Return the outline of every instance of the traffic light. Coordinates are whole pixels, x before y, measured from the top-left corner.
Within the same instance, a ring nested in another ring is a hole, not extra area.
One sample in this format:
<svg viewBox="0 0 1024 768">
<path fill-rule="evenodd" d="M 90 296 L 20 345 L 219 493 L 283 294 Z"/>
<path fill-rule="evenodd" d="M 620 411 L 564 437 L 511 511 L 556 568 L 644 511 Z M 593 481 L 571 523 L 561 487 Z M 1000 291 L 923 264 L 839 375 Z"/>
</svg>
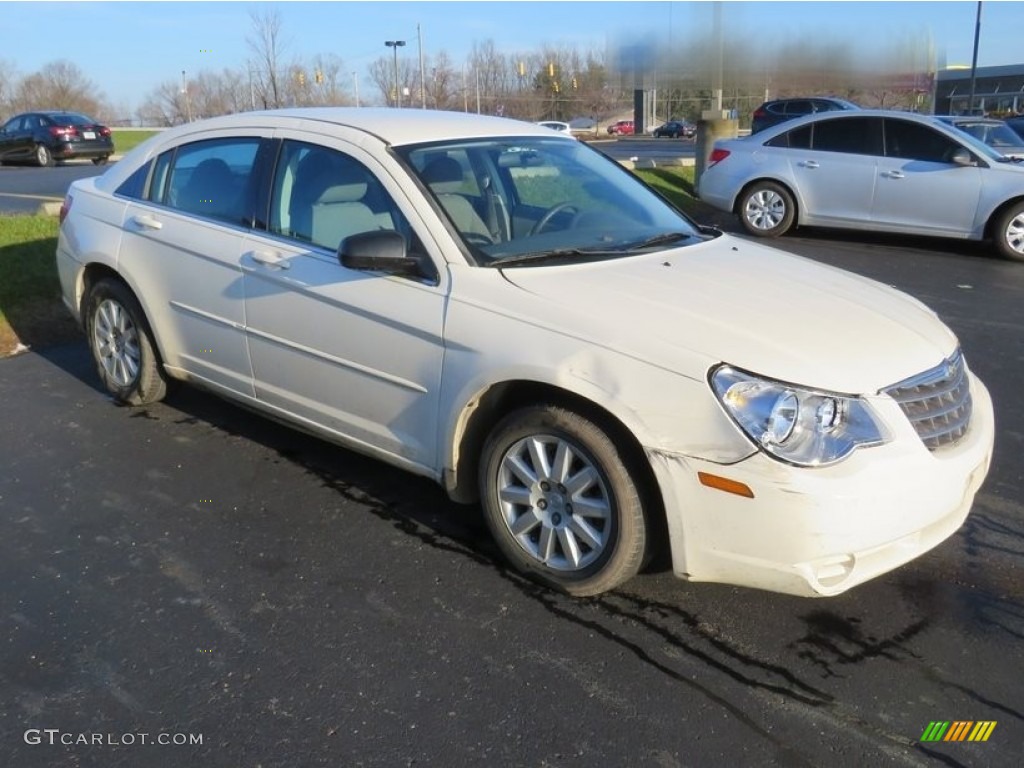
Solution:
<svg viewBox="0 0 1024 768">
<path fill-rule="evenodd" d="M 556 80 L 553 84 L 553 89 L 555 93 L 559 93 L 560 91 L 560 86 L 559 84 Z"/>
<path fill-rule="evenodd" d="M 518 64 L 518 73 L 519 77 L 525 77 L 526 71 L 524 62 L 520 61 Z"/>
<path fill-rule="evenodd" d="M 321 70 L 317 70 L 315 73 L 315 82 L 318 84 L 322 84 L 324 80 L 324 76 Z"/>
<path fill-rule="evenodd" d="M 305 73 L 303 72 L 299 72 L 297 76 L 297 81 L 300 86 L 304 86 L 305 84 Z"/>
<path fill-rule="evenodd" d="M 549 63 L 548 67 L 548 71 L 549 77 L 554 77 L 555 73 L 555 67 L 554 63 Z"/>
<path fill-rule="evenodd" d="M 574 90 L 578 89 L 578 84 L 577 77 L 573 75 L 571 83 L 572 87 Z"/>
</svg>

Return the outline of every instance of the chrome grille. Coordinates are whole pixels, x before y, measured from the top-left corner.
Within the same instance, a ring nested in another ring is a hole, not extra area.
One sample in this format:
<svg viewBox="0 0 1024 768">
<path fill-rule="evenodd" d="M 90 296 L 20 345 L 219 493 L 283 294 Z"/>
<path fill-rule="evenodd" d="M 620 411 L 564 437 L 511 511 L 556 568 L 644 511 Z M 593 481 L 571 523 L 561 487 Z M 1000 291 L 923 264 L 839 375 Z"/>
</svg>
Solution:
<svg viewBox="0 0 1024 768">
<path fill-rule="evenodd" d="M 972 409 L 972 402 L 966 368 L 961 351 L 957 350 L 949 359 L 930 370 L 883 390 L 897 402 L 928 449 L 932 451 L 956 443 L 968 430 Z"/>
</svg>

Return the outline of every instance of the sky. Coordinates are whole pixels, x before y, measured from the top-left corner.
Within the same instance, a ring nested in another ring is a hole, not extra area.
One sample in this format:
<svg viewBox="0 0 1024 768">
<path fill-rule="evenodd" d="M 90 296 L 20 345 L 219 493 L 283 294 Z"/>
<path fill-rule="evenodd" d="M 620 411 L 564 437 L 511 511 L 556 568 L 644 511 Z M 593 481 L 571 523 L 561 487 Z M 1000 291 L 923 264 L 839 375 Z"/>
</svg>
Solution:
<svg viewBox="0 0 1024 768">
<path fill-rule="evenodd" d="M 534 51 L 547 44 L 602 50 L 608 42 L 627 36 L 669 43 L 701 30 L 711 30 L 712 2 L 643 2 L 636 0 L 557 2 L 465 0 L 461 2 L 302 2 L 12 2 L 0 1 L 0 60 L 13 64 L 18 74 L 28 74 L 60 57 L 75 62 L 113 104 L 135 109 L 160 82 L 179 79 L 182 70 L 242 68 L 249 53 L 245 39 L 251 32 L 250 11 L 279 11 L 288 54 L 302 58 L 328 52 L 342 57 L 346 71 L 357 73 L 368 90 L 365 72 L 372 61 L 391 52 L 384 40 L 406 39 L 402 55 L 417 58 L 417 24 L 426 55 L 445 49 L 455 63 L 462 63 L 476 42 L 493 41 L 499 52 Z M 854 40 L 869 47 L 892 40 L 930 37 L 948 64 L 971 64 L 977 3 L 954 0 L 947 2 L 742 2 L 722 2 L 723 25 L 736 36 L 780 40 Z M 978 66 L 1024 64 L 1024 2 L 984 1 Z"/>
</svg>

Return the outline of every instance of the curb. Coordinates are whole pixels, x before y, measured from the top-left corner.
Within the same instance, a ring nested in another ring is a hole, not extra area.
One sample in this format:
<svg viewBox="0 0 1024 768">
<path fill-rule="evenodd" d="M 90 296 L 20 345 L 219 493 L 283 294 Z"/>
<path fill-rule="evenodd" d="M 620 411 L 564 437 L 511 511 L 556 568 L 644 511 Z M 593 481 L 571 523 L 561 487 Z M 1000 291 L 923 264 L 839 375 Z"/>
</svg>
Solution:
<svg viewBox="0 0 1024 768">
<path fill-rule="evenodd" d="M 661 167 L 690 167 L 695 165 L 695 158 L 682 157 L 680 158 L 672 158 L 660 160 L 647 159 L 637 160 L 619 160 L 618 162 L 625 167 L 632 170 L 639 169 L 651 169 Z"/>
</svg>

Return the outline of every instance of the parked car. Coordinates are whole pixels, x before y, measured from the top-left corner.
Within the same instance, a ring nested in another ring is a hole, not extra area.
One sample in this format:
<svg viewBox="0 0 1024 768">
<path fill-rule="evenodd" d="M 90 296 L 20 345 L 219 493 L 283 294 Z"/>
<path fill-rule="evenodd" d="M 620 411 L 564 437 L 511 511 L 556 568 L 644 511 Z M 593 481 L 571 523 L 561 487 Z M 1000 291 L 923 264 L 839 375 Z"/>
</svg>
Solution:
<svg viewBox="0 0 1024 768">
<path fill-rule="evenodd" d="M 570 137 L 575 138 L 575 137 L 569 124 L 564 122 L 556 121 L 542 121 L 535 124 L 563 134 Z"/>
<path fill-rule="evenodd" d="M 173 379 L 193 382 L 282 420 L 436 481 L 458 502 L 480 502 L 489 528 L 507 560 L 534 579 L 577 596 L 601 593 L 630 579 L 659 547 L 667 545 L 677 575 L 807 595 L 834 595 L 902 564 L 942 542 L 961 526 L 988 468 L 995 430 L 991 401 L 949 329 L 921 303 L 886 286 L 697 225 L 630 173 L 589 147 L 528 123 L 474 115 L 418 110 L 324 108 L 231 115 L 174 128 L 144 142 L 104 175 L 73 182 L 63 207 L 56 259 L 65 304 L 83 325 L 102 385 L 121 403 L 143 405 L 161 399 Z"/>
<path fill-rule="evenodd" d="M 667 137 L 670 138 L 691 138 L 696 135 L 696 126 L 686 121 L 668 121 L 654 130 L 653 134 L 655 138 Z"/>
<path fill-rule="evenodd" d="M 823 112 L 853 110 L 859 109 L 858 105 L 843 99 L 831 97 L 814 97 L 812 98 L 790 98 L 767 101 L 756 108 L 752 116 L 751 133 L 757 133 L 765 129 L 802 116 Z"/>
<path fill-rule="evenodd" d="M 0 130 L 0 162 L 33 162 L 40 166 L 52 166 L 58 161 L 77 158 L 89 158 L 97 165 L 105 164 L 114 150 L 110 129 L 83 114 L 55 111 L 40 111 L 20 114 L 9 119 Z"/>
<path fill-rule="evenodd" d="M 1006 124 L 1013 130 L 1024 140 L 1024 115 L 1017 116 L 1006 119 Z"/>
<path fill-rule="evenodd" d="M 799 225 L 832 227 L 980 240 L 990 238 L 1003 257 L 1024 261 L 1024 168 L 970 135 L 931 116 L 885 111 L 859 111 L 821 113 L 771 128 L 751 137 L 716 142 L 708 167 L 699 179 L 699 198 L 720 209 L 736 213 L 745 231 L 756 236 L 775 237 Z"/>
<path fill-rule="evenodd" d="M 620 120 L 608 126 L 607 131 L 608 135 L 634 135 L 634 121 L 630 120 Z"/>
<path fill-rule="evenodd" d="M 999 153 L 1012 159 L 1024 160 L 1024 139 L 1020 136 L 1003 120 L 979 117 L 961 116 L 938 116 L 938 119 L 961 130 L 986 144 Z"/>
</svg>

